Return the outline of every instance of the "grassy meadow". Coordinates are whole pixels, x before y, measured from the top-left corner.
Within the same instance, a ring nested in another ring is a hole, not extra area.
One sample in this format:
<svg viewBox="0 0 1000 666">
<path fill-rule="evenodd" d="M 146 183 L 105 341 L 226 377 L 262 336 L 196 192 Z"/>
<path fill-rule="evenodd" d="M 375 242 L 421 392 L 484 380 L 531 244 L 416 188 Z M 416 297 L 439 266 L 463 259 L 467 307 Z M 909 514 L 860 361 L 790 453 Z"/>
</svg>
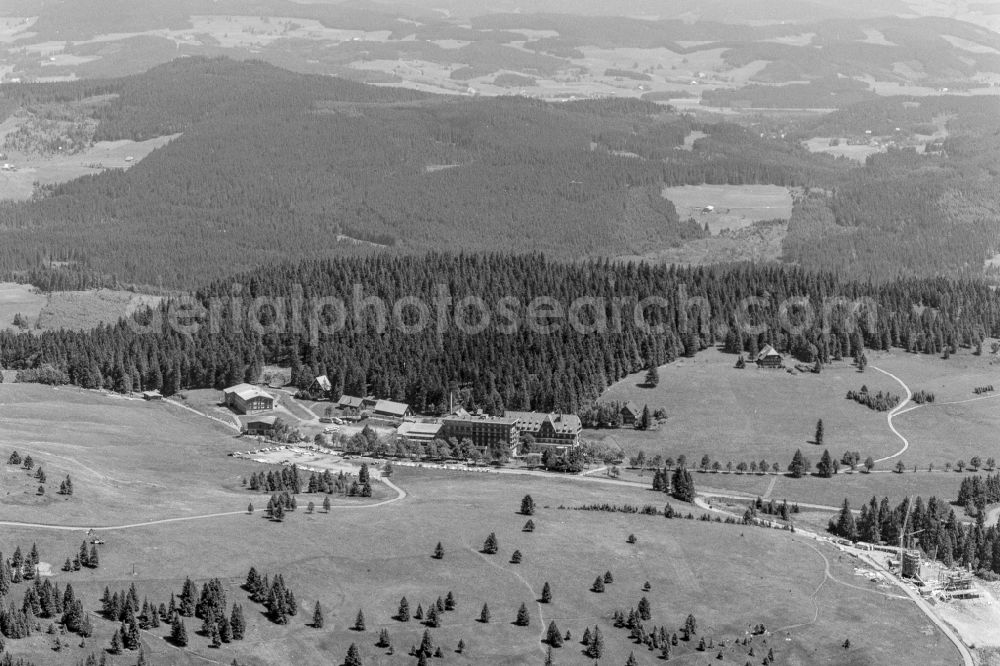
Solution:
<svg viewBox="0 0 1000 666">
<path fill-rule="evenodd" d="M 845 398 L 847 390 L 867 385 L 871 393 L 881 390 L 905 397 L 902 385 L 871 367 L 861 374 L 847 360 L 826 366 L 820 374 L 733 368 L 734 356 L 710 349 L 691 359 L 682 359 L 660 368 L 660 384 L 653 389 L 643 386 L 644 372 L 629 376 L 610 387 L 600 398 L 665 408 L 669 419 L 657 429 L 645 432 L 628 429 L 586 431 L 585 437 L 619 445 L 630 456 L 643 449 L 649 457 L 658 454 L 675 458 L 682 454 L 695 465 L 705 453 L 722 464 L 765 460 L 779 463 L 783 471 L 797 448 L 815 464 L 826 447 L 837 459 L 847 450 L 877 459 L 897 454 L 904 444 L 888 427 L 886 412 L 876 412 Z M 995 436 L 1000 423 L 1000 413 L 996 408 L 1000 392 L 977 396 L 972 392 L 976 386 L 1000 385 L 1000 366 L 988 352 L 976 357 L 966 349 L 946 360 L 895 351 L 888 353 L 869 353 L 870 364 L 897 375 L 913 392 L 923 389 L 935 393 L 935 402 L 918 406 L 911 402 L 892 422 L 910 444 L 899 457 L 880 463 L 876 469 L 889 470 L 901 459 L 908 468 L 940 470 L 975 456 L 1000 458 Z M 824 420 L 824 447 L 813 445 L 817 419 Z M 769 477 L 755 477 L 766 488 Z"/>
<path fill-rule="evenodd" d="M 641 503 L 659 499 L 645 490 L 559 479 L 444 473 L 440 471 L 399 469 L 395 480 L 410 493 L 406 500 L 390 505 L 309 515 L 299 511 L 280 524 L 245 515 L 106 532 L 99 570 L 56 575 L 61 585 L 70 582 L 92 610 L 104 585 L 125 587 L 134 580 L 140 597 L 166 601 L 188 575 L 198 582 L 217 575 L 225 583 L 229 600 L 242 602 L 248 623 L 247 639 L 214 650 L 206 637 L 194 634 L 200 622 L 188 619 L 189 653 L 163 642 L 167 627 L 144 634 L 143 641 L 155 664 L 230 663 L 234 657 L 246 664 L 339 664 L 351 642 L 359 646 L 364 664 L 412 664 L 408 647 L 418 643 L 425 627 L 392 619 L 401 596 L 424 607 L 451 590 L 458 604 L 431 633 L 451 664 L 539 664 L 544 657 L 543 630 L 551 620 L 574 637 L 555 652 L 556 663 L 588 663 L 578 642 L 586 627 L 600 626 L 607 646 L 601 663 L 621 664 L 634 649 L 639 664 L 661 663 L 657 655 L 631 643 L 610 621 L 613 610 L 632 608 L 644 594 L 653 608 L 651 623 L 677 630 L 689 612 L 697 618 L 699 635 L 727 646 L 698 653 L 693 642 L 674 648 L 671 659 L 690 664 L 744 664 L 748 648 L 732 644 L 750 624 L 764 623 L 771 633 L 753 642 L 758 659 L 772 647 L 779 663 L 954 663 L 958 655 L 909 601 L 898 600 L 853 574 L 852 563 L 829 547 L 784 532 L 679 519 L 561 509 L 594 502 Z M 271 624 L 239 588 L 250 564 L 271 575 L 281 572 L 298 599 L 299 613 L 285 626 Z M 8 641 L 7 650 L 48 665 L 108 644 L 114 624 L 96 619 L 96 634 L 82 650 L 74 643 L 57 660 L 44 633 L 23 641 Z M 43 560 L 56 559 L 78 547 L 80 534 L 14 528 L 6 531 L 5 549 L 37 542 Z M 531 493 L 538 506 L 533 534 L 520 531 L 526 518 L 516 513 L 523 493 Z M 602 595 L 588 591 L 592 580 L 609 569 L 615 578 Z M 498 535 L 500 550 L 495 556 L 477 552 L 489 531 Z M 373 646 L 381 627 L 388 628 L 395 655 Z M 317 599 L 326 611 L 324 629 L 307 625 Z M 522 602 L 531 614 L 528 628 L 511 624 Z M 536 603 L 545 581 L 552 587 L 552 604 Z M 493 621 L 485 626 L 477 621 L 483 603 L 489 603 Z M 350 630 L 359 609 L 365 613 L 366 632 Z M 438 540 L 446 550 L 443 561 L 429 557 Z M 508 562 L 514 548 L 524 553 L 521 565 Z M 453 652 L 460 638 L 468 645 L 464 654 Z M 846 651 L 840 645 L 849 635 L 853 647 Z M 636 534 L 637 544 L 626 544 L 628 534 Z"/>
</svg>

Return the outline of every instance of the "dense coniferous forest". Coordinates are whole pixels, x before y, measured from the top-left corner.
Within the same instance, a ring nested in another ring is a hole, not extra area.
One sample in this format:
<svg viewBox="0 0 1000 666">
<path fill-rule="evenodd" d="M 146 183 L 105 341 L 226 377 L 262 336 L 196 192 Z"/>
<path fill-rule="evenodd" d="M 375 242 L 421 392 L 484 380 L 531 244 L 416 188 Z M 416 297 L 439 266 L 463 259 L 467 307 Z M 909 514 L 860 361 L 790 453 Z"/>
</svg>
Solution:
<svg viewBox="0 0 1000 666">
<path fill-rule="evenodd" d="M 117 79 L 4 86 L 0 111 L 92 100 L 95 141 L 180 135 L 127 170 L 111 170 L 58 185 L 40 187 L 32 202 L 0 204 L 0 272 L 55 288 L 123 283 L 188 288 L 269 262 L 386 252 L 404 254 L 441 249 L 508 252 L 541 251 L 554 258 L 636 255 L 706 237 L 705 229 L 679 216 L 661 188 L 687 184 L 770 184 L 800 189 L 783 247 L 785 261 L 858 279 L 890 280 L 900 276 L 980 276 L 984 260 L 1000 249 L 1000 211 L 995 174 L 1000 170 L 1000 100 L 994 97 L 891 98 L 860 102 L 817 119 L 790 121 L 703 122 L 665 106 L 638 100 L 591 100 L 554 104 L 518 97 L 482 98 L 441 97 L 403 89 L 373 87 L 334 78 L 291 73 L 260 62 L 185 57 L 139 75 Z M 865 128 L 893 139 L 948 129 L 922 153 L 898 147 L 870 157 L 865 165 L 808 151 L 799 141 L 810 136 L 865 136 Z M 46 269 L 51 259 L 69 264 L 69 276 L 59 276 Z M 685 151 L 684 140 L 693 131 L 704 133 Z"/>
<path fill-rule="evenodd" d="M 555 257 L 632 254 L 703 237 L 702 227 L 679 219 L 671 203 L 659 195 L 663 185 L 714 183 L 767 183 L 794 186 L 831 182 L 847 165 L 729 123 L 704 126 L 650 102 L 610 100 L 557 105 L 515 97 L 480 99 L 435 97 L 402 89 L 378 88 L 326 77 L 293 74 L 262 63 L 188 58 L 160 66 L 144 74 L 114 80 L 5 86 L 3 105 L 11 108 L 109 96 L 95 107 L 95 141 L 181 135 L 126 171 L 114 170 L 41 189 L 33 202 L 2 205 L 0 272 L 37 268 L 50 259 L 66 261 L 105 280 L 186 287 L 275 260 L 367 252 L 377 247 L 402 252 L 447 248 L 512 252 L 539 250 Z M 677 149 L 696 127 L 708 133 L 693 150 Z"/>
<path fill-rule="evenodd" d="M 954 565 L 970 568 L 989 580 L 995 580 L 1000 572 L 1000 526 L 984 524 L 985 511 L 973 524 L 960 522 L 953 508 L 946 502 L 934 497 L 925 500 L 919 496 L 913 501 L 906 499 L 894 508 L 885 497 L 880 501 L 875 497 L 860 507 L 860 516 L 854 517 L 846 500 L 839 516 L 830 522 L 829 529 L 832 533 L 847 539 L 898 546 L 905 525 L 906 533 L 915 535 L 903 545 L 921 549 L 926 555 L 950 566 Z"/>
<path fill-rule="evenodd" d="M 264 363 L 291 364 L 294 383 L 305 386 L 318 374 L 328 374 L 335 391 L 403 400 L 419 411 L 443 410 L 450 390 L 468 389 L 474 405 L 496 414 L 506 409 L 577 410 L 589 404 L 604 387 L 626 375 L 720 343 L 731 352 L 754 353 L 768 343 L 801 359 L 854 357 L 861 349 L 898 347 L 932 354 L 1000 333 L 1000 303 L 989 288 L 978 282 L 912 278 L 884 284 L 844 281 L 832 275 L 774 266 L 739 265 L 709 268 L 657 267 L 597 260 L 574 264 L 551 261 L 542 256 L 429 254 L 424 256 L 348 258 L 277 265 L 206 285 L 182 311 L 177 300 L 163 303 L 156 318 L 140 317 L 150 333 L 124 323 L 87 332 L 1 333 L 0 363 L 30 381 L 67 382 L 116 390 L 159 388 L 168 394 L 190 387 L 219 387 L 257 379 Z M 577 298 L 599 299 L 573 311 L 581 330 L 565 317 L 538 322 L 555 324 L 549 333 L 531 328 L 526 316 L 531 300 L 550 296 L 565 313 Z M 481 322 L 478 306 L 458 305 L 467 296 L 480 298 L 493 319 L 480 333 L 461 332 L 454 324 L 458 308 L 469 331 Z M 424 328 L 415 325 L 416 307 L 392 308 L 402 297 L 416 297 L 427 305 Z M 359 300 L 375 296 L 386 302 L 386 328 L 379 334 L 376 305 L 354 304 L 356 288 Z M 324 296 L 344 301 L 343 326 L 335 327 L 336 305 L 315 306 Z M 784 314 L 780 304 L 790 298 L 809 298 L 813 308 L 812 317 L 793 302 Z M 170 322 L 193 323 L 199 307 L 204 315 L 197 330 L 178 330 Z M 651 297 L 643 311 L 650 330 L 636 324 L 635 305 Z M 823 301 L 837 297 L 845 299 L 824 313 Z M 308 321 L 313 311 L 329 333 Z M 264 304 L 280 296 L 277 314 Z M 606 331 L 590 324 L 606 319 Z M 442 312 L 447 325 L 437 327 Z M 452 303 L 438 300 L 444 292 Z"/>
</svg>

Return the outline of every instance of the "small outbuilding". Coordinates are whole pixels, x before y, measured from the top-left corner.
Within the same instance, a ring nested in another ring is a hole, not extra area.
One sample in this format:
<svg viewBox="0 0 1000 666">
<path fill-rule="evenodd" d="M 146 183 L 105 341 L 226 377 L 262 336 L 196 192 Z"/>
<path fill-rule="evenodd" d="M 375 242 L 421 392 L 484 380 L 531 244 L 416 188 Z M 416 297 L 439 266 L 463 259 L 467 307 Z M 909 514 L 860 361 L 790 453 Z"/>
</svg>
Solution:
<svg viewBox="0 0 1000 666">
<path fill-rule="evenodd" d="M 147 401 L 159 401 L 163 399 L 163 395 L 157 390 L 150 390 L 148 391 L 143 391 L 141 394 L 142 398 Z"/>
<path fill-rule="evenodd" d="M 247 435 L 254 436 L 269 436 L 273 434 L 277 418 L 276 416 L 257 416 L 248 420 L 245 425 L 245 431 Z"/>
</svg>

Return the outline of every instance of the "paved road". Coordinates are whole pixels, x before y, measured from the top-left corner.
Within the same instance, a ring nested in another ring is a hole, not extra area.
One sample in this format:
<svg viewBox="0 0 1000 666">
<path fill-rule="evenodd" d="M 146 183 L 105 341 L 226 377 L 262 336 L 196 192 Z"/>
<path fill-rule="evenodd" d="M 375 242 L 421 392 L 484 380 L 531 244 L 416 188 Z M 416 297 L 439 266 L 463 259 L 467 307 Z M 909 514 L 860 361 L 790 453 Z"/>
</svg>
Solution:
<svg viewBox="0 0 1000 666">
<path fill-rule="evenodd" d="M 868 367 L 888 376 L 898 382 L 902 387 L 906 393 L 906 398 L 898 405 L 887 413 L 887 422 L 889 427 L 892 431 L 903 443 L 903 447 L 895 453 L 876 460 L 877 464 L 900 456 L 908 449 L 909 445 L 907 438 L 902 435 L 896 428 L 893 423 L 893 418 L 903 411 L 909 411 L 904 409 L 910 401 L 912 397 L 912 393 L 909 387 L 897 376 L 873 365 L 869 365 Z"/>
</svg>

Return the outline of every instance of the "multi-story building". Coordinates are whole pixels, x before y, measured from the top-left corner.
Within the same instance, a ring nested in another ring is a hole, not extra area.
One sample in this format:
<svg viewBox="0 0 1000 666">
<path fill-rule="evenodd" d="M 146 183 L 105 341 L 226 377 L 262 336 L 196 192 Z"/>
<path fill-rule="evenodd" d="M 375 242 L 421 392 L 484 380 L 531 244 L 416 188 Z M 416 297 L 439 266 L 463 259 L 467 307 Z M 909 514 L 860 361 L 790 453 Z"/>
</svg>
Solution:
<svg viewBox="0 0 1000 666">
<path fill-rule="evenodd" d="M 520 437 L 517 425 L 517 419 L 509 417 L 502 417 L 467 415 L 463 416 L 454 415 L 442 418 L 442 425 L 440 436 L 450 440 L 458 441 L 464 439 L 471 441 L 480 450 L 496 450 L 500 448 L 506 449 L 511 455 L 516 454 Z"/>
</svg>

